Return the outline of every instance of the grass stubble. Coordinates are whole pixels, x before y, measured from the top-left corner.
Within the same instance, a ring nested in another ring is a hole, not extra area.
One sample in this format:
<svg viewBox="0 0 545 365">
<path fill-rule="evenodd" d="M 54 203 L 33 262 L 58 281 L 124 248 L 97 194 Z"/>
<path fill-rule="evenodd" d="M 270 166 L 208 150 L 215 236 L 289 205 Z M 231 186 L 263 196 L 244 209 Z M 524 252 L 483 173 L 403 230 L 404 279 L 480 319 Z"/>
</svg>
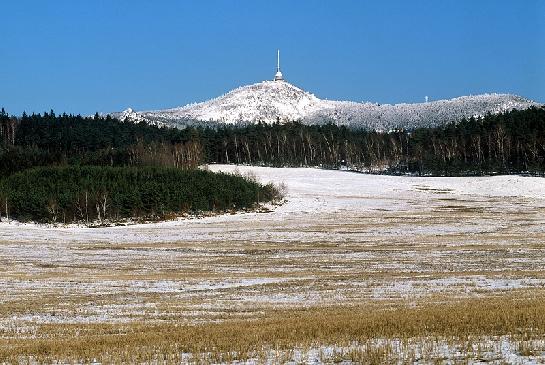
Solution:
<svg viewBox="0 0 545 365">
<path fill-rule="evenodd" d="M 229 229 L 221 235 L 176 242 L 20 242 L 0 241 L 0 363 L 210 363 L 244 361 L 278 363 L 316 359 L 323 362 L 398 363 L 455 361 L 463 363 L 472 360 L 506 362 L 505 349 L 520 357 L 544 359 L 545 353 L 545 234 L 542 229 L 544 208 L 503 202 L 508 209 L 490 209 L 491 202 L 475 202 L 450 199 L 428 209 L 405 212 L 377 211 L 372 213 L 348 212 L 309 217 L 301 216 L 288 222 L 268 221 L 225 227 L 218 223 L 217 230 Z M 220 283 L 263 278 L 273 281 L 247 286 L 213 286 Z M 164 292 L 163 283 L 178 284 Z M 198 289 L 201 282 L 211 283 L 211 287 Z"/>
<path fill-rule="evenodd" d="M 281 362 L 296 359 L 302 360 L 314 349 L 322 349 L 316 356 L 323 361 L 351 361 L 357 363 L 402 363 L 420 361 L 435 361 L 441 358 L 445 346 L 456 350 L 459 361 L 474 359 L 487 359 L 499 339 L 506 338 L 520 356 L 541 356 L 545 350 L 545 294 L 534 290 L 519 292 L 492 298 L 468 298 L 455 301 L 447 297 L 429 299 L 415 303 L 371 303 L 367 305 L 324 307 L 270 311 L 258 317 L 246 320 L 239 319 L 188 325 L 186 324 L 137 321 L 124 323 L 54 324 L 35 325 L 30 333 L 16 334 L 17 328 L 3 328 L 0 332 L 0 362 L 7 363 L 95 362 L 108 363 L 181 363 L 186 362 L 209 363 L 253 360 L 257 362 Z"/>
</svg>

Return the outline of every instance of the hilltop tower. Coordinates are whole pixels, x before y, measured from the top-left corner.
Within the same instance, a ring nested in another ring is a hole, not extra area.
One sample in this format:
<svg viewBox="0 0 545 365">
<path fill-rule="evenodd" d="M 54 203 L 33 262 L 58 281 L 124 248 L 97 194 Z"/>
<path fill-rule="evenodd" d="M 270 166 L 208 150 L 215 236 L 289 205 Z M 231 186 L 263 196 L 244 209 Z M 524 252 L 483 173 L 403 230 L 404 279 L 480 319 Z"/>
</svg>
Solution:
<svg viewBox="0 0 545 365">
<path fill-rule="evenodd" d="M 283 76 L 280 70 L 280 52 L 281 51 L 277 50 L 277 69 L 276 73 L 274 77 L 274 81 L 283 81 Z"/>
</svg>

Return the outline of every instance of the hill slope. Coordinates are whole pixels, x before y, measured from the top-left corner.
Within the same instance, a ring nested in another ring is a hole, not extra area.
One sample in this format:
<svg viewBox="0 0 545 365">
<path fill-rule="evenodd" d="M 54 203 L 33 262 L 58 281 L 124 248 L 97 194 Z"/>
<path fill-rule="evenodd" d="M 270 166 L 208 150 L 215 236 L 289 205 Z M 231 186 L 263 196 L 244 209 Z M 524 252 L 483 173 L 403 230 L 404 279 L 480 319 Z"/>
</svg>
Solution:
<svg viewBox="0 0 545 365">
<path fill-rule="evenodd" d="M 261 120 L 268 123 L 300 120 L 306 124 L 321 124 L 331 122 L 356 128 L 363 128 L 377 130 L 433 126 L 439 125 L 466 117 L 498 113 L 513 109 L 525 109 L 538 103 L 518 96 L 507 94 L 487 94 L 472 96 L 465 96 L 453 99 L 411 104 L 382 104 L 324 100 L 285 81 L 264 81 L 258 83 L 237 88 L 220 97 L 207 101 L 171 109 L 152 111 L 136 112 L 131 109 L 111 114 L 121 119 L 127 118 L 134 121 L 145 121 L 157 124 L 179 127 L 200 122 L 229 124 L 245 122 L 255 123 Z"/>
</svg>

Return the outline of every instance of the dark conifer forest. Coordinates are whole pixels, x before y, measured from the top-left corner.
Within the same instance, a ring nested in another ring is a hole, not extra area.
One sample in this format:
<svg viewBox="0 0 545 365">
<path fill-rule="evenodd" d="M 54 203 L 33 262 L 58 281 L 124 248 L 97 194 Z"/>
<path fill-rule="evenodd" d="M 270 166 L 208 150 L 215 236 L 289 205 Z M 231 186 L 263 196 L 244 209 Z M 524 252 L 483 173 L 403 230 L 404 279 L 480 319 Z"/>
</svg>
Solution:
<svg viewBox="0 0 545 365">
<path fill-rule="evenodd" d="M 545 108 L 532 108 L 521 111 L 516 110 L 503 114 L 467 119 L 441 127 L 383 132 L 350 129 L 332 124 L 311 126 L 298 123 L 268 125 L 264 124 L 251 125 L 241 128 L 227 126 L 214 131 L 198 130 L 207 162 L 266 165 L 271 166 L 318 166 L 335 169 L 344 166 L 353 170 L 379 173 L 445 176 L 456 176 L 498 174 L 517 174 L 521 173 L 542 174 L 545 170 Z"/>
<path fill-rule="evenodd" d="M 344 166 L 354 170 L 380 173 L 449 176 L 528 173 L 541 175 L 545 170 L 545 109 L 534 107 L 530 109 L 467 119 L 441 127 L 383 132 L 350 129 L 332 124 L 320 125 L 304 125 L 300 123 L 275 124 L 225 125 L 213 128 L 191 127 L 176 129 L 118 120 L 108 117 L 85 117 L 50 113 L 27 115 L 17 118 L 8 116 L 3 110 L 0 116 L 0 177 L 35 166 L 91 165 L 96 166 L 158 166 L 190 169 L 204 163 L 250 164 L 272 166 L 318 166 L 335 169 Z"/>
<path fill-rule="evenodd" d="M 88 224 L 114 222 L 127 218 L 146 219 L 164 219 L 186 213 L 219 212 L 253 208 L 257 204 L 281 198 L 273 185 L 263 185 L 248 177 L 215 173 L 194 168 L 204 160 L 201 144 L 190 130 L 182 131 L 120 121 L 105 117 L 84 118 L 80 116 L 56 115 L 52 112 L 41 115 L 24 115 L 20 118 L 9 117 L 3 110 L 0 114 L 0 218 L 46 222 L 84 222 Z"/>
<path fill-rule="evenodd" d="M 263 186 L 256 182 L 239 176 L 196 169 L 186 170 L 158 167 L 129 168 L 125 167 L 70 166 L 66 167 L 45 167 L 35 168 L 14 174 L 0 181 L 0 195 L 7 206 L 3 216 L 9 215 L 21 221 L 32 220 L 43 222 L 91 222 L 118 221 L 124 218 L 133 218 L 160 219 L 186 212 L 208 212 L 238 210 L 253 207 L 257 200 L 269 201 L 275 198 L 276 190 L 272 185 Z"/>
<path fill-rule="evenodd" d="M 233 180 L 218 180 L 214 185 L 221 193 L 205 190 L 191 178 L 200 176 L 202 184 L 211 184 L 212 175 L 199 175 L 194 170 L 198 165 L 206 163 L 246 164 L 281 167 L 307 166 L 333 169 L 344 168 L 375 173 L 450 176 L 498 174 L 528 174 L 543 175 L 545 171 L 545 107 L 533 107 L 526 110 L 514 110 L 506 113 L 462 120 L 440 127 L 382 132 L 352 129 L 332 124 L 320 125 L 305 125 L 298 122 L 278 124 L 215 125 L 211 127 L 196 126 L 177 129 L 117 120 L 108 116 L 83 117 L 78 115 L 57 115 L 53 112 L 16 117 L 10 116 L 2 109 L 0 113 L 0 203 L 22 218 L 48 221 L 59 220 L 82 221 L 81 197 L 85 192 L 94 199 L 87 207 L 85 219 L 102 220 L 105 216 L 116 217 L 164 215 L 189 210 L 211 210 L 250 206 L 249 196 L 253 194 L 254 201 L 275 195 L 268 188 L 251 185 L 238 186 L 245 192 L 244 198 L 236 195 L 229 185 L 237 186 Z M 197 196 L 175 195 L 175 189 L 185 189 L 177 180 L 193 182 L 192 189 Z M 110 210 L 96 208 L 107 185 Z M 95 177 L 106 185 L 86 185 Z M 93 212 L 89 214 L 89 205 L 95 206 Z M 144 197 L 154 191 L 154 198 Z M 36 167 L 50 167 L 29 170 Z"/>
</svg>

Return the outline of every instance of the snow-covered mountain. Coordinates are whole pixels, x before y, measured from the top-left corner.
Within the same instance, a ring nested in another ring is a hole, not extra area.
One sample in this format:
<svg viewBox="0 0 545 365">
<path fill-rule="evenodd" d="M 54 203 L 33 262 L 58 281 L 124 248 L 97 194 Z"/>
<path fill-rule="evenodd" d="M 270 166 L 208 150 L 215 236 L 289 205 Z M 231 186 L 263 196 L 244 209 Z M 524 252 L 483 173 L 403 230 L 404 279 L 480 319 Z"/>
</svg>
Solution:
<svg viewBox="0 0 545 365">
<path fill-rule="evenodd" d="M 145 120 L 161 124 L 187 123 L 193 120 L 200 121 L 224 123 L 256 122 L 261 121 L 272 123 L 278 121 L 284 122 L 297 120 L 301 120 L 327 107 L 333 106 L 335 102 L 323 100 L 285 81 L 263 81 L 263 82 L 237 88 L 217 98 L 207 101 L 176 108 L 163 110 L 138 112 L 128 109 L 120 113 L 113 114 L 122 119 L 127 118 L 137 121 Z"/>
<path fill-rule="evenodd" d="M 171 109 L 152 111 L 136 112 L 130 109 L 112 115 L 123 120 L 127 118 L 133 121 L 146 121 L 155 124 L 182 127 L 193 124 L 242 123 L 255 123 L 261 121 L 269 123 L 299 120 L 306 124 L 319 124 L 331 122 L 356 128 L 364 128 L 376 130 L 385 130 L 426 126 L 434 126 L 458 120 L 464 117 L 479 116 L 489 113 L 497 113 L 513 109 L 524 109 L 539 104 L 519 96 L 507 94 L 487 94 L 472 96 L 465 96 L 453 99 L 411 104 L 382 104 L 324 100 L 285 81 L 266 81 L 237 88 L 215 99 Z"/>
</svg>

